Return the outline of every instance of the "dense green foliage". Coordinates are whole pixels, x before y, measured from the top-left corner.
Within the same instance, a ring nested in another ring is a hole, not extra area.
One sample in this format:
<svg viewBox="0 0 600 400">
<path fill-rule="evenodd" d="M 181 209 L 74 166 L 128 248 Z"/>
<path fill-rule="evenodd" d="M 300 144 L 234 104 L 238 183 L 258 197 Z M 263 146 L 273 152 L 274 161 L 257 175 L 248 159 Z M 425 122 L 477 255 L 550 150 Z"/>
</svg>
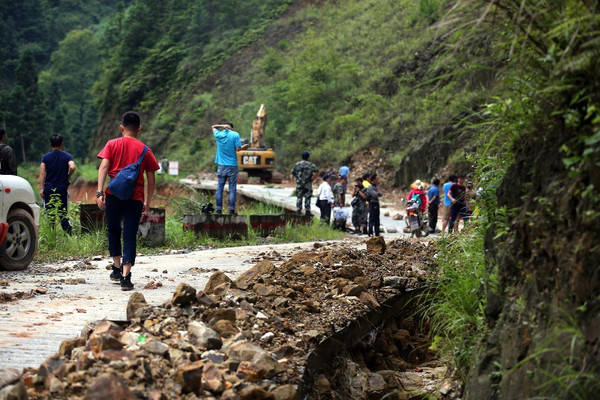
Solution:
<svg viewBox="0 0 600 400">
<path fill-rule="evenodd" d="M 98 43 L 97 33 L 100 29 L 99 25 L 104 17 L 114 12 L 116 0 L 103 1 L 95 0 L 90 1 L 74 0 L 63 1 L 51 0 L 25 0 L 17 2 L 0 1 L 0 36 L 2 40 L 0 51 L 0 125 L 6 129 L 8 142 L 16 149 L 20 160 L 38 160 L 48 147 L 48 138 L 53 133 L 59 133 L 66 137 L 66 148 L 77 157 L 83 157 L 87 154 L 89 140 L 93 133 L 98 119 L 98 114 L 92 106 L 90 89 L 99 72 Z"/>
<path fill-rule="evenodd" d="M 461 299 L 437 297 L 433 304 L 434 324 L 444 332 L 438 345 L 450 355 L 460 355 L 456 363 L 462 376 L 471 373 L 465 398 L 508 398 L 581 399 L 593 398 L 599 389 L 596 349 L 599 281 L 597 271 L 598 247 L 584 244 L 597 241 L 600 199 L 598 190 L 600 103 L 598 70 L 600 14 L 596 2 L 581 0 L 555 1 L 531 0 L 498 2 L 471 0 L 460 1 L 446 19 L 456 38 L 454 51 L 469 65 L 479 64 L 490 58 L 470 52 L 487 36 L 491 53 L 499 62 L 497 70 L 500 85 L 479 116 L 484 122 L 471 125 L 479 147 L 473 155 L 476 177 L 483 188 L 479 229 L 466 238 L 452 241 L 440 257 L 441 276 L 435 285 L 460 295 Z M 470 245 L 467 258 L 463 252 L 465 243 L 480 244 L 485 231 L 485 245 L 478 250 Z M 472 290 L 479 285 L 479 300 L 473 305 Z"/>
<path fill-rule="evenodd" d="M 289 0 L 249 1 L 144 1 L 96 3 L 50 2 L 29 0 L 19 9 L 3 8 L 3 15 L 12 22 L 28 7 L 36 10 L 22 26 L 14 25 L 15 35 L 9 47 L 14 50 L 7 58 L 3 86 L 5 93 L 0 109 L 8 128 L 9 143 L 21 148 L 20 135 L 24 136 L 20 158 L 37 158 L 45 148 L 45 133 L 62 132 L 67 138 L 66 149 L 76 155 L 94 154 L 107 138 L 116 136 L 119 114 L 132 107 L 142 113 L 144 128 L 142 139 L 148 142 L 159 157 L 180 160 L 183 171 L 193 171 L 211 166 L 214 150 L 209 124 L 225 119 L 233 120 L 244 137 L 259 105 L 265 103 L 268 111 L 267 143 L 275 147 L 282 172 L 295 162 L 301 150 L 310 149 L 316 163 L 347 162 L 360 150 L 375 148 L 388 167 L 398 167 L 412 150 L 436 143 L 435 161 L 414 174 L 435 172 L 431 168 L 441 168 L 448 159 L 458 168 L 466 163 L 461 148 L 468 140 L 469 132 L 463 128 L 470 111 L 481 104 L 491 80 L 485 73 L 453 72 L 458 61 L 452 56 L 439 60 L 448 39 L 434 23 L 446 12 L 446 0 L 392 1 L 362 0 L 343 5 L 333 2 L 306 3 Z M 19 81 L 15 72 L 21 63 L 29 82 Z M 51 21 L 58 21 L 62 27 L 46 36 Z"/>
<path fill-rule="evenodd" d="M 435 60 L 445 44 L 435 36 L 439 32 L 430 25 L 442 12 L 445 1 L 381 1 L 363 0 L 342 5 L 332 2 L 309 4 L 272 24 L 253 24 L 251 31 L 231 36 L 216 49 L 212 41 L 195 57 L 191 57 L 186 33 L 178 36 L 165 27 L 160 40 L 154 43 L 154 48 L 145 50 L 145 60 L 139 65 L 126 67 L 117 50 L 95 89 L 103 108 L 107 110 L 135 106 L 144 111 L 146 120 L 144 137 L 161 156 L 180 160 L 187 171 L 211 165 L 215 146 L 209 130 L 210 124 L 223 119 L 232 120 L 241 134 L 247 137 L 251 122 L 261 102 L 266 104 L 268 112 L 267 143 L 275 148 L 283 172 L 295 162 L 302 150 L 310 149 L 317 163 L 346 162 L 361 149 L 376 147 L 391 167 L 397 166 L 412 149 L 431 141 L 456 144 L 439 153 L 439 167 L 466 142 L 461 122 L 467 112 L 481 103 L 488 80 L 485 74 L 461 74 L 450 79 L 449 69 L 457 62 L 450 57 L 442 64 Z M 272 4 L 255 20 L 266 21 L 279 9 Z M 249 45 L 264 28 L 269 33 L 253 45 L 237 53 L 231 52 Z M 114 134 L 114 125 L 100 132 L 106 138 Z M 107 96 L 109 86 L 117 90 Z M 459 153 L 456 160 L 464 162 Z M 115 105 L 115 94 L 120 103 Z"/>
</svg>

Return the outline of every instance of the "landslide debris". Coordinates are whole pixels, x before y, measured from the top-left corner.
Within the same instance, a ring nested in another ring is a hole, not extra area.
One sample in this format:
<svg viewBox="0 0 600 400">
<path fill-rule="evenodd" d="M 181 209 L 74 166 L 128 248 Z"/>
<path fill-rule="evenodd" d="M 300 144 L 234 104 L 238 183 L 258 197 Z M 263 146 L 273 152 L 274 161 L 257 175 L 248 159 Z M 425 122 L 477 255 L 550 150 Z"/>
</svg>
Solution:
<svg viewBox="0 0 600 400">
<path fill-rule="evenodd" d="M 370 246 L 370 251 L 338 245 L 326 246 L 296 254 L 278 266 L 268 259 L 258 260 L 257 264 L 234 281 L 221 272 L 214 272 L 203 291 L 183 283 L 178 286 L 171 300 L 160 306 L 150 306 L 139 292 L 131 294 L 127 309 L 128 322 L 97 321 L 82 329 L 80 337 L 63 341 L 57 354 L 51 356 L 37 369 L 26 370 L 20 378 L 11 380 L 13 388 L 20 393 L 24 384 L 30 399 L 57 398 L 82 399 L 136 398 L 151 399 L 264 399 L 283 400 L 296 398 L 305 367 L 306 356 L 323 339 L 342 329 L 357 317 L 379 307 L 385 300 L 410 288 L 417 288 L 429 272 L 434 249 L 428 242 L 397 240 L 387 244 L 378 240 L 377 247 Z M 395 340 L 410 342 L 407 338 L 398 336 Z"/>
</svg>

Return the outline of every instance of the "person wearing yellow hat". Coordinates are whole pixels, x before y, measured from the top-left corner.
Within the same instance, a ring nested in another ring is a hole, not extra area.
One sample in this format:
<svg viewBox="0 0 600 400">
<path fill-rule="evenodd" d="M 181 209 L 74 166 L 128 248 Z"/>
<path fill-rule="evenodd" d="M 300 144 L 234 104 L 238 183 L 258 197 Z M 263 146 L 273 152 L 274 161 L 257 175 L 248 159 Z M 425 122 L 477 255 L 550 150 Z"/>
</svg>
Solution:
<svg viewBox="0 0 600 400">
<path fill-rule="evenodd" d="M 420 210 L 424 213 L 427 209 L 427 197 L 425 192 L 423 183 L 418 179 L 410 185 L 412 189 L 409 193 L 407 197 L 406 201 L 416 200 L 419 205 Z"/>
</svg>

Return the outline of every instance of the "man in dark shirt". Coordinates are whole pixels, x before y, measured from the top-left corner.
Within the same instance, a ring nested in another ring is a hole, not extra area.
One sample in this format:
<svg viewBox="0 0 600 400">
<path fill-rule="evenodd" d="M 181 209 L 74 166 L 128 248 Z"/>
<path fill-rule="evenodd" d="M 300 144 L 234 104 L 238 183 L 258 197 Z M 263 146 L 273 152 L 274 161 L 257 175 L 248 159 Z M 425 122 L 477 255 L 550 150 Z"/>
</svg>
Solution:
<svg viewBox="0 0 600 400">
<path fill-rule="evenodd" d="M 369 178 L 370 186 L 366 190 L 368 205 L 369 214 L 368 221 L 368 236 L 374 235 L 376 236 L 380 236 L 380 210 L 379 199 L 382 195 L 377 186 L 379 182 L 378 177 L 376 173 L 372 173 Z"/>
<path fill-rule="evenodd" d="M 468 221 L 469 215 L 468 211 L 466 207 L 466 188 L 464 185 L 465 180 L 465 176 L 463 175 L 458 177 L 457 183 L 453 184 L 448 192 L 448 196 L 452 204 L 451 206 L 450 213 L 449 232 L 453 232 L 454 225 L 457 221 L 458 217 L 462 217 L 465 223 Z M 458 222 L 456 231 L 458 231 Z"/>
<path fill-rule="evenodd" d="M 428 218 L 429 223 L 430 233 L 435 233 L 438 217 L 438 210 L 440 203 L 440 195 L 438 185 L 439 187 L 440 181 L 437 177 L 432 180 L 432 184 L 428 192 Z"/>
<path fill-rule="evenodd" d="M 4 143 L 6 134 L 4 129 L 0 129 L 0 175 L 17 175 L 17 162 L 15 153 L 13 149 L 8 145 Z"/>
<path fill-rule="evenodd" d="M 69 153 L 62 151 L 64 138 L 56 133 L 50 137 L 50 144 L 52 151 L 44 155 L 41 160 L 40 171 L 40 194 L 47 210 L 58 207 L 58 214 L 61 219 L 61 226 L 65 232 L 71 233 L 72 228 L 67 216 L 68 206 L 68 193 L 69 179 L 75 170 L 75 163 L 72 156 Z"/>
</svg>

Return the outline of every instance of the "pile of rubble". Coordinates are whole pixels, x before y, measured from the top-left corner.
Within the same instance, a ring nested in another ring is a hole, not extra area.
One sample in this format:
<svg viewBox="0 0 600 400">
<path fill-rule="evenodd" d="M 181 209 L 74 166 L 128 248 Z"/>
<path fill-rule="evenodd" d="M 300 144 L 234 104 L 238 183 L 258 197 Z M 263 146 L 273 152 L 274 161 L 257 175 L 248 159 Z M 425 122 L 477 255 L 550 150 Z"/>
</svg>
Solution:
<svg viewBox="0 0 600 400">
<path fill-rule="evenodd" d="M 221 272 L 214 272 L 202 292 L 184 283 L 178 286 L 171 300 L 160 306 L 150 306 L 140 292 L 132 293 L 127 306 L 127 322 L 98 321 L 85 327 L 79 338 L 63 341 L 57 354 L 50 357 L 37 369 L 0 371 L 0 398 L 25 399 L 59 398 L 80 399 L 260 399 L 289 400 L 297 398 L 306 365 L 306 356 L 323 339 L 342 329 L 359 316 L 380 306 L 386 299 L 420 285 L 429 272 L 433 249 L 427 242 L 396 240 L 387 245 L 381 237 L 367 241 L 367 250 L 332 245 L 296 254 L 278 266 L 265 258 L 234 281 Z M 410 340 L 400 335 L 397 340 Z M 391 390 L 385 384 L 381 390 Z"/>
</svg>

